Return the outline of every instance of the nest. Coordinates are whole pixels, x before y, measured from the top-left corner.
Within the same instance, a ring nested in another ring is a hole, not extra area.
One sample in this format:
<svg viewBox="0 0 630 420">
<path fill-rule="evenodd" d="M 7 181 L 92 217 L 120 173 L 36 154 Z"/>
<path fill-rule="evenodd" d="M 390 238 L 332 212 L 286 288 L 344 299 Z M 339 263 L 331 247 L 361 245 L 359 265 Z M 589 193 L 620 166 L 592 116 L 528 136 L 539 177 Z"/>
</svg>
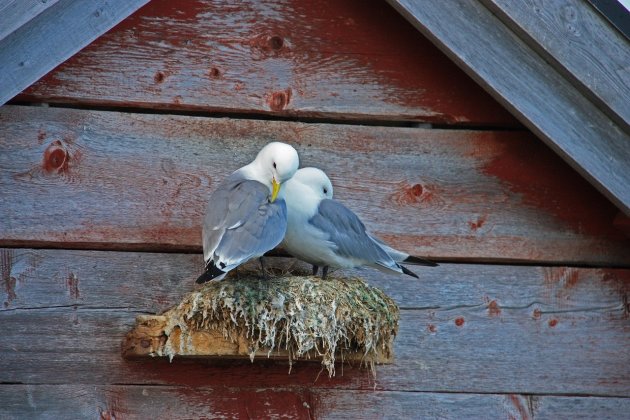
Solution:
<svg viewBox="0 0 630 420">
<path fill-rule="evenodd" d="M 152 355 L 173 357 L 177 355 L 190 356 L 249 356 L 252 362 L 257 355 L 272 358 L 288 358 L 290 364 L 295 360 L 319 360 L 332 377 L 335 372 L 335 361 L 339 358 L 343 361 L 357 360 L 374 370 L 374 364 L 391 362 L 393 341 L 398 329 L 399 310 L 396 304 L 380 290 L 370 286 L 359 278 L 330 278 L 325 280 L 311 276 L 285 276 L 264 280 L 252 277 L 207 283 L 199 290 L 189 294 L 175 307 L 156 317 L 139 317 L 136 328 L 127 337 L 123 347 L 126 356 Z"/>
</svg>

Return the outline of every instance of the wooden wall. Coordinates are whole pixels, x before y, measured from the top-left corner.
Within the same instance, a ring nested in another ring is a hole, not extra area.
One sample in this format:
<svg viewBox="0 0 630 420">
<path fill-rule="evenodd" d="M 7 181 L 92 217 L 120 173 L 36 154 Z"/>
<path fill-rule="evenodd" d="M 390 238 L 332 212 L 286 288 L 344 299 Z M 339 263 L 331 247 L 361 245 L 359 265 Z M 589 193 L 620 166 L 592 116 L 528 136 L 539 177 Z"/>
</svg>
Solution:
<svg viewBox="0 0 630 420">
<path fill-rule="evenodd" d="M 622 229 L 627 222 L 616 208 L 506 112 L 384 2 L 284 0 L 235 3 L 223 0 L 154 0 L 0 109 L 0 327 L 0 418 L 105 418 L 291 417 L 298 418 L 568 418 L 618 418 L 630 411 L 630 241 Z M 200 232 L 205 199 L 223 177 L 252 158 L 258 149 L 273 138 L 295 145 L 304 165 L 319 166 L 331 175 L 337 197 L 357 212 L 372 231 L 398 248 L 440 261 L 439 268 L 419 270 L 419 282 L 366 270 L 360 274 L 390 294 L 402 309 L 395 364 L 378 367 L 376 379 L 363 370 L 347 365 L 329 380 L 317 364 L 288 365 L 280 362 L 208 362 L 185 359 L 126 361 L 120 357 L 120 342 L 138 314 L 161 312 L 191 290 L 202 267 Z"/>
</svg>

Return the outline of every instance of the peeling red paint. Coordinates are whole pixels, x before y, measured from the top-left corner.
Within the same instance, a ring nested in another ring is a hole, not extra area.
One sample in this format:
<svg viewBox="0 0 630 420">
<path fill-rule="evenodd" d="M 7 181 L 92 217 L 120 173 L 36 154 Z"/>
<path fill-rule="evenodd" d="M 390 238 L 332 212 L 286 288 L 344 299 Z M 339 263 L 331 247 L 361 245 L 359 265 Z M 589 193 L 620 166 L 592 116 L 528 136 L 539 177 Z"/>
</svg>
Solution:
<svg viewBox="0 0 630 420">
<path fill-rule="evenodd" d="M 433 324 L 429 324 L 428 326 L 428 330 L 432 333 L 435 333 L 437 331 L 437 327 Z"/>
<path fill-rule="evenodd" d="M 542 315 L 542 311 L 538 308 L 535 308 L 532 314 L 532 318 L 536 320 L 538 320 L 540 319 Z"/>
<path fill-rule="evenodd" d="M 216 67 L 211 67 L 208 73 L 208 76 L 213 79 L 219 78 L 221 75 L 221 74 L 220 70 Z"/>
<path fill-rule="evenodd" d="M 549 327 L 554 327 L 558 324 L 558 320 L 556 319 L 550 319 L 548 322 Z"/>
<path fill-rule="evenodd" d="M 454 321 L 455 325 L 459 327 L 463 326 L 465 322 L 465 319 L 462 317 L 456 317 Z"/>
<path fill-rule="evenodd" d="M 157 84 L 163 83 L 167 76 L 165 72 L 161 71 L 157 71 L 154 76 L 154 80 L 156 84 Z"/>
<path fill-rule="evenodd" d="M 489 302 L 488 307 L 488 312 L 489 316 L 493 317 L 501 315 L 501 309 L 496 300 L 493 300 Z"/>
<path fill-rule="evenodd" d="M 71 298 L 76 300 L 80 298 L 79 282 L 79 278 L 72 272 L 69 272 L 66 282 L 66 286 L 69 292 Z"/>
<path fill-rule="evenodd" d="M 481 216 L 483 217 L 479 217 L 476 222 L 468 222 L 469 226 L 472 231 L 476 231 L 484 225 L 486 221 L 486 216 Z"/>
<path fill-rule="evenodd" d="M 4 290 L 7 296 L 7 300 L 4 302 L 4 306 L 8 307 L 17 296 L 15 290 L 17 279 L 12 274 L 14 259 L 14 250 L 10 249 L 0 249 L 0 253 L 1 279 Z"/>
<path fill-rule="evenodd" d="M 624 319 L 630 319 L 630 270 L 626 269 L 602 269 L 602 283 L 614 289 L 620 296 L 623 306 L 623 315 Z"/>
<path fill-rule="evenodd" d="M 25 92 L 20 98 L 31 100 L 53 99 L 58 102 L 96 101 L 172 108 L 171 99 L 178 94 L 187 100 L 175 103 L 180 109 L 198 106 L 205 110 L 228 109 L 242 111 L 266 111 L 259 106 L 238 107 L 264 92 L 274 92 L 291 83 L 293 89 L 305 99 L 303 113 L 314 115 L 322 112 L 343 113 L 348 104 L 356 104 L 354 111 L 345 112 L 355 117 L 364 114 L 402 115 L 405 119 L 454 123 L 518 125 L 517 121 L 390 6 L 381 2 L 371 2 L 368 8 L 358 1 L 325 1 L 315 7 L 309 2 L 290 0 L 280 8 L 264 2 L 246 2 L 235 5 L 219 1 L 183 0 L 153 0 L 126 19 Z M 130 66 L 140 69 L 154 68 L 179 74 L 164 90 L 162 99 L 147 96 L 156 82 L 154 73 L 139 72 L 134 82 L 124 91 L 114 85 L 115 75 L 129 73 Z M 208 82 L 208 56 L 226 76 L 225 84 Z"/>
<path fill-rule="evenodd" d="M 572 289 L 579 283 L 580 270 L 573 267 L 550 267 L 544 269 L 544 281 L 547 286 L 551 288 L 554 287 L 558 287 L 561 289 Z M 558 290 L 558 295 L 561 294 L 561 290 Z"/>
<path fill-rule="evenodd" d="M 545 145 L 540 141 L 514 141 L 506 138 L 496 137 L 495 156 L 481 168 L 485 174 L 496 177 L 506 184 L 510 191 L 520 197 L 523 204 L 541 211 L 554 217 L 576 232 L 594 236 L 625 239 L 621 233 L 613 225 L 613 221 L 618 212 L 617 208 L 604 197 L 575 171 L 565 163 Z M 545 184 L 545 188 L 539 187 Z"/>
<path fill-rule="evenodd" d="M 527 407 L 523 403 L 522 399 L 527 397 L 511 394 L 510 393 L 509 398 L 512 404 L 517 411 L 519 415 L 519 420 L 530 420 L 532 417 Z"/>
</svg>

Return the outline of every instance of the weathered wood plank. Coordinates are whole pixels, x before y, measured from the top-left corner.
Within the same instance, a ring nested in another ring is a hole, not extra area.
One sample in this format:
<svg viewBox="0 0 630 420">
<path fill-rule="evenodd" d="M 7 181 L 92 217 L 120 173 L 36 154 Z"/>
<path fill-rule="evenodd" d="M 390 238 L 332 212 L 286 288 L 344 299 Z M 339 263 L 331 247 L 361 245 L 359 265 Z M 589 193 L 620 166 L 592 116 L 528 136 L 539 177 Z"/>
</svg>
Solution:
<svg viewBox="0 0 630 420">
<path fill-rule="evenodd" d="M 437 393 L 327 390 L 320 389 L 312 390 L 298 389 L 284 390 L 258 389 L 192 388 L 171 386 L 131 385 L 84 386 L 70 385 L 0 385 L 0 397 L 4 403 L 0 406 L 0 416 L 7 419 L 36 418 L 144 418 L 163 419 L 206 418 L 272 418 L 285 416 L 298 419 L 373 418 L 395 419 L 406 418 L 503 418 L 526 419 L 534 418 L 616 419 L 623 418 L 630 409 L 630 399 L 622 398 L 574 397 Z"/>
<path fill-rule="evenodd" d="M 49 0 L 45 1 L 39 0 L 5 0 L 0 3 L 0 40 L 4 39 L 10 34 L 27 23 L 45 10 L 56 4 L 59 0 Z"/>
<path fill-rule="evenodd" d="M 630 346 L 628 296 L 630 277 L 628 270 L 452 265 L 447 264 L 426 272 L 421 281 L 403 281 L 398 277 L 377 279 L 378 273 L 367 271 L 370 282 L 399 290 L 394 296 L 404 310 L 401 315 L 400 332 L 395 342 L 395 364 L 377 367 L 376 388 L 382 390 L 604 395 L 630 396 L 630 355 L 619 350 Z M 9 301 L 5 287 L 1 288 L 5 303 L 0 315 L 4 338 L 0 342 L 0 382 L 112 384 L 137 383 L 197 386 L 236 386 L 269 387 L 308 386 L 372 390 L 375 384 L 368 372 L 348 367 L 338 368 L 336 377 L 328 380 L 318 366 L 296 363 L 290 376 L 287 365 L 280 362 L 213 364 L 176 358 L 173 364 L 163 360 L 125 362 L 121 356 L 121 341 L 132 326 L 137 314 L 150 312 L 173 304 L 192 287 L 192 257 L 174 254 L 122 253 L 95 251 L 21 251 L 23 255 L 7 255 L 6 249 L 3 253 L 2 279 L 14 279 L 13 298 Z M 40 261 L 31 271 L 29 261 Z M 53 264 L 62 269 L 60 273 L 50 268 Z"/>
<path fill-rule="evenodd" d="M 627 132 L 630 132 L 630 59 L 630 42 L 607 22 L 586 0 L 566 0 L 550 2 L 539 0 L 518 1 L 506 0 L 482 0 L 482 3 L 495 13 L 531 47 L 540 54 L 561 73 L 578 84 L 579 90 L 589 97 L 621 127 Z"/>
<path fill-rule="evenodd" d="M 317 389 L 312 391 L 312 403 L 313 413 L 316 418 L 334 419 L 363 418 L 394 419 L 437 418 L 444 419 L 487 418 L 504 418 L 525 420 L 532 419 L 560 419 L 564 418 L 579 419 L 615 419 L 624 418 L 630 409 L 630 399 L 622 398 L 531 396 L 512 394 L 502 395 L 472 394 L 354 391 Z"/>
<path fill-rule="evenodd" d="M 2 275 L 0 287 L 0 310 L 41 309 L 59 307 L 132 309 L 149 313 L 160 313 L 179 302 L 184 295 L 195 288 L 195 280 L 203 269 L 202 255 L 119 252 L 15 249 L 0 249 L 0 266 Z M 481 311 L 488 309 L 493 300 L 499 307 L 530 308 L 538 316 L 551 311 L 559 305 L 564 309 L 579 311 L 590 308 L 614 308 L 622 303 L 630 286 L 627 282 L 630 271 L 626 269 L 594 269 L 567 267 L 547 267 L 458 264 L 443 264 L 435 268 L 416 267 L 421 280 L 414 280 L 405 276 L 385 275 L 376 270 L 339 270 L 340 275 L 359 275 L 391 296 L 401 308 L 476 308 Z M 267 258 L 267 265 L 278 272 L 290 272 L 299 275 L 311 273 L 308 265 L 289 258 Z M 257 262 L 251 262 L 250 266 L 257 269 Z"/>
<path fill-rule="evenodd" d="M 86 2 L 79 0 L 60 0 L 40 13 L 4 39 L 0 39 L 0 101 L 0 106 L 33 83 L 118 23 L 149 0 L 103 0 Z"/>
<path fill-rule="evenodd" d="M 20 96 L 21 100 L 219 112 L 260 113 L 288 116 L 425 121 L 452 124 L 516 125 L 516 120 L 386 4 L 372 0 L 368 6 L 361 0 L 325 0 L 314 3 L 302 0 L 232 2 L 228 0 L 153 0 L 116 28 L 102 37 Z"/>
<path fill-rule="evenodd" d="M 268 388 L 228 389 L 223 387 L 202 388 L 153 386 L 86 386 L 64 385 L 60 386 L 34 385 L 0 385 L 0 417 L 4 419 L 138 419 L 182 419 L 201 418 L 224 419 L 251 418 L 257 419 L 268 418 L 311 419 L 309 392 L 301 389 L 283 390 L 276 390 Z"/>
<path fill-rule="evenodd" d="M 260 148 L 271 139 L 289 142 L 299 150 L 302 166 L 317 166 L 327 171 L 333 180 L 336 196 L 359 214 L 371 231 L 407 252 L 442 259 L 509 261 L 576 262 L 592 264 L 628 265 L 630 241 L 613 223 L 618 210 L 530 134 L 517 132 L 427 130 L 415 128 L 371 127 L 98 112 L 53 108 L 4 106 L 0 111 L 0 193 L 4 202 L 0 209 L 0 245 L 160 250 L 200 250 L 201 225 L 206 199 L 215 186 L 229 173 L 252 159 Z"/>
<path fill-rule="evenodd" d="M 621 128 L 506 26 L 489 10 L 478 1 L 435 2 L 431 1 L 387 0 L 395 7 L 472 77 L 572 166 L 618 206 L 626 215 L 630 214 L 630 134 Z"/>
<path fill-rule="evenodd" d="M 264 359 L 213 363 L 191 359 L 124 361 L 120 353 L 120 341 L 133 322 L 134 313 L 123 310 L 107 310 L 62 308 L 43 310 L 17 310 L 0 312 L 0 320 L 4 329 L 0 350 L 4 356 L 0 360 L 0 381 L 13 383 L 68 384 L 144 383 L 195 386 L 237 386 L 272 387 L 304 386 L 411 391 L 433 391 L 499 393 L 503 392 L 611 396 L 630 396 L 630 371 L 627 352 L 619 352 L 630 344 L 628 320 L 622 309 L 591 310 L 578 313 L 570 311 L 543 315 L 536 320 L 530 309 L 513 309 L 502 307 L 500 316 L 489 316 L 487 309 L 402 310 L 400 334 L 395 343 L 395 364 L 378 366 L 375 383 L 369 371 L 355 367 L 337 367 L 338 375 L 329 380 L 317 364 L 296 362 L 290 370 L 287 362 L 270 362 Z M 430 330 L 429 325 L 435 325 L 435 333 Z"/>
</svg>

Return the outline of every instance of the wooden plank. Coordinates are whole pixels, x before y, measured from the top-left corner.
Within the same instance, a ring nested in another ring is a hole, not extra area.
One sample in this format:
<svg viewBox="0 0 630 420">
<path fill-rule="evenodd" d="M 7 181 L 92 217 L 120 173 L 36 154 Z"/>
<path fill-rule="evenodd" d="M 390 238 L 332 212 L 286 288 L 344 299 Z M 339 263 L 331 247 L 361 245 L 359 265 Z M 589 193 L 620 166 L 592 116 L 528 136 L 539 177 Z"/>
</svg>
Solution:
<svg viewBox="0 0 630 420">
<path fill-rule="evenodd" d="M 630 215 L 630 134 L 621 128 L 506 26 L 489 10 L 477 1 L 438 2 L 428 1 L 389 0 L 403 15 L 438 46 L 540 138 L 619 207 L 626 215 Z"/>
<path fill-rule="evenodd" d="M 292 389 L 288 390 L 256 389 L 234 389 L 199 387 L 191 388 L 173 386 L 129 385 L 86 386 L 74 385 L 0 385 L 0 398 L 4 402 L 0 408 L 0 417 L 9 419 L 44 417 L 51 418 L 164 418 L 173 419 L 198 418 L 277 418 L 285 417 L 301 419 L 323 418 L 328 419 L 344 418 L 503 418 L 526 419 L 534 418 L 616 419 L 623 418 L 630 409 L 630 399 L 622 398 L 576 397 L 468 394 L 400 392 Z"/>
<path fill-rule="evenodd" d="M 630 345 L 630 325 L 628 301 L 630 271 L 605 269 L 455 265 L 447 264 L 424 272 L 422 281 L 411 281 L 396 277 L 382 278 L 377 272 L 365 271 L 371 283 L 399 291 L 392 295 L 404 309 L 401 314 L 400 331 L 395 343 L 395 364 L 377 367 L 376 383 L 367 371 L 351 367 L 338 368 L 336 377 L 328 379 L 316 364 L 295 364 L 290 375 L 287 363 L 263 361 L 216 364 L 175 358 L 172 364 L 165 360 L 123 361 L 120 344 L 138 313 L 145 313 L 174 304 L 191 288 L 202 259 L 192 265 L 191 255 L 85 251 L 3 250 L 2 279 L 15 279 L 10 301 L 5 286 L 0 289 L 5 303 L 0 313 L 4 339 L 0 341 L 0 382 L 47 384 L 164 384 L 190 386 L 277 387 L 305 386 L 371 390 L 422 391 L 630 396 L 630 365 L 627 353 L 618 351 Z"/>
<path fill-rule="evenodd" d="M 515 1 L 508 0 L 482 0 L 482 3 L 500 17 L 503 22 L 514 31 L 531 47 L 570 81 L 574 81 L 581 92 L 588 97 L 626 132 L 630 132 L 630 72 L 627 67 L 630 62 L 630 42 L 612 26 L 585 0 L 563 0 L 549 3 L 541 0 Z"/>
<path fill-rule="evenodd" d="M 210 388 L 171 387 L 157 386 L 129 386 L 109 385 L 105 386 L 65 385 L 59 386 L 37 385 L 0 385 L 0 418 L 7 419 L 40 418 L 59 419 L 180 419 L 203 418 L 221 419 L 248 418 L 277 418 L 310 419 L 309 391 L 303 389 L 279 390 L 268 388 L 230 389 L 222 387 Z"/>
<path fill-rule="evenodd" d="M 0 40 L 2 40 L 15 31 L 26 24 L 45 10 L 56 4 L 59 0 L 49 0 L 45 1 L 39 0 L 4 0 L 0 5 Z"/>
<path fill-rule="evenodd" d="M 300 0 L 241 2 L 237 5 L 225 0 L 153 0 L 116 28 L 102 37 L 20 96 L 20 100 L 57 103 L 76 103 L 93 105 L 212 112 L 250 113 L 340 119 L 425 121 L 445 124 L 518 125 L 515 119 L 386 4 L 373 0 L 367 8 L 361 0 L 322 0 L 314 7 L 311 1 Z"/>
<path fill-rule="evenodd" d="M 177 303 L 195 287 L 195 280 L 204 268 L 201 254 L 175 254 L 61 250 L 0 249 L 0 265 L 2 276 L 0 291 L 0 310 L 42 309 L 60 307 L 133 309 L 145 313 L 161 313 Z M 360 276 L 389 295 L 404 309 L 441 307 L 448 308 L 464 307 L 485 310 L 491 301 L 496 301 L 499 306 L 529 308 L 539 315 L 552 311 L 558 305 L 577 312 L 586 308 L 610 308 L 618 306 L 625 298 L 628 269 L 594 269 L 566 267 L 511 266 L 468 264 L 444 264 L 433 268 L 415 267 L 422 280 L 413 280 L 406 276 L 386 275 L 376 270 L 339 270 L 339 275 Z M 281 272 L 289 272 L 299 275 L 310 274 L 309 266 L 290 258 L 267 258 L 267 265 Z M 152 290 L 149 296 L 145 287 L 149 282 Z M 492 288 L 477 286 L 492 283 Z M 257 261 L 249 264 L 257 269 Z"/>
<path fill-rule="evenodd" d="M 3 76 L 0 80 L 0 105 L 5 103 L 61 63 L 66 60 L 147 2 L 149 0 L 102 0 L 86 2 L 79 0 L 60 0 L 29 20 L 4 39 L 0 39 L 0 72 Z"/>
<path fill-rule="evenodd" d="M 356 126 L 115 113 L 51 108 L 5 106 L 0 111 L 0 194 L 4 202 L 0 209 L 0 245 L 25 246 L 200 251 L 200 230 L 207 196 L 226 175 L 249 161 L 270 138 L 288 142 L 298 148 L 303 166 L 319 166 L 328 172 L 334 182 L 336 197 L 358 213 L 370 230 L 404 251 L 443 260 L 526 261 L 627 265 L 630 241 L 614 224 L 617 210 L 540 142 L 527 133 Z"/>
<path fill-rule="evenodd" d="M 389 418 L 393 419 L 408 418 L 440 418 L 453 419 L 474 418 L 545 419 L 569 418 L 574 419 L 617 419 L 626 417 L 630 406 L 630 399 L 621 398 L 535 396 L 511 394 L 502 395 L 399 392 L 355 391 L 318 389 L 313 391 L 311 402 L 315 418 L 336 419 L 361 418 Z"/>
</svg>

